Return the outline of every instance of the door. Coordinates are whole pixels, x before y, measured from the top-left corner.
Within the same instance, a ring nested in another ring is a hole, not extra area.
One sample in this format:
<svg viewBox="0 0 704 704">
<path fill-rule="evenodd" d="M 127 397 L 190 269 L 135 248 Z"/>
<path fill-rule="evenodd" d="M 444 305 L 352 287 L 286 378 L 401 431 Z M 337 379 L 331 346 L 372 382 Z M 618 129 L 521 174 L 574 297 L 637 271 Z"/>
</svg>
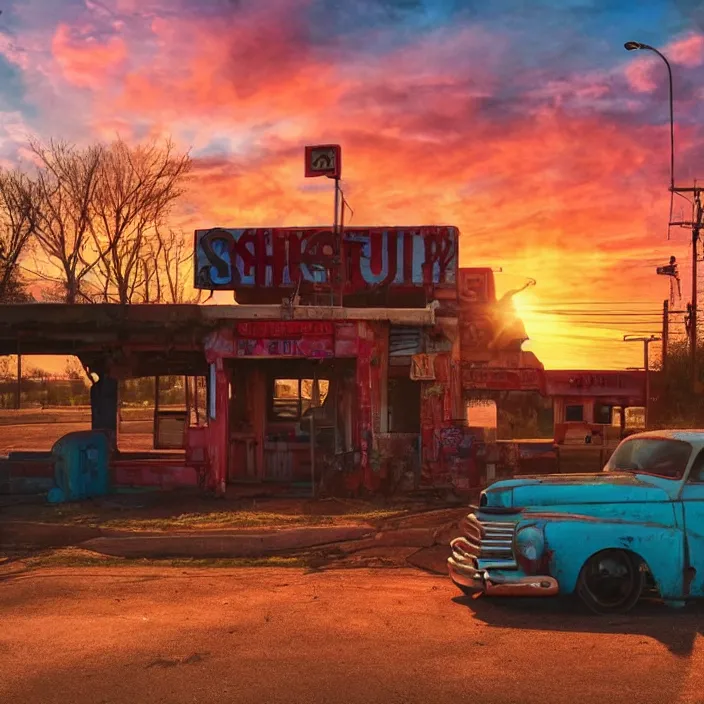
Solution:
<svg viewBox="0 0 704 704">
<path fill-rule="evenodd" d="M 695 458 L 687 480 L 683 487 L 682 498 L 686 544 L 686 557 L 690 568 L 684 572 L 685 584 L 690 579 L 689 592 L 690 596 L 704 597 L 704 449 Z"/>
</svg>

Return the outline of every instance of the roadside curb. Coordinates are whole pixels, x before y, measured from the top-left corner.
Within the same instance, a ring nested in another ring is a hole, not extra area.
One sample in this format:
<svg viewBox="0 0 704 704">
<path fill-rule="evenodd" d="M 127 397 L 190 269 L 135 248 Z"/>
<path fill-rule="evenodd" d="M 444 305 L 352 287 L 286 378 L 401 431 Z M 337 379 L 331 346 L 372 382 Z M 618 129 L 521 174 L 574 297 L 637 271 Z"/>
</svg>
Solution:
<svg viewBox="0 0 704 704">
<path fill-rule="evenodd" d="M 213 558 L 262 557 L 267 555 L 318 547 L 371 537 L 375 531 L 368 526 L 349 526 L 337 528 L 298 528 L 263 534 L 234 534 L 184 533 L 178 534 L 119 537 L 100 536 L 80 543 L 79 547 L 103 554 L 118 557 L 141 558 L 167 558 L 174 557 Z"/>
</svg>

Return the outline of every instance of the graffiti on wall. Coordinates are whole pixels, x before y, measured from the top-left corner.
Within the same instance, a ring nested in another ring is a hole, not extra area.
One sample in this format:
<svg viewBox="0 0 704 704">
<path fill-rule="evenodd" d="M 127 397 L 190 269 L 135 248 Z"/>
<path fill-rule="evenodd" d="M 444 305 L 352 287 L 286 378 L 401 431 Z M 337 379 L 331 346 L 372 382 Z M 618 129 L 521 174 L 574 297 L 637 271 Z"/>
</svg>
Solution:
<svg viewBox="0 0 704 704">
<path fill-rule="evenodd" d="M 442 456 L 466 458 L 470 457 L 475 438 L 474 431 L 466 427 L 456 426 L 452 426 L 437 429 L 435 436 L 439 451 Z"/>
<path fill-rule="evenodd" d="M 343 247 L 340 251 L 339 238 L 332 231 L 320 228 L 224 229 L 197 230 L 195 234 L 195 288 L 210 290 L 234 290 L 247 287 L 292 288 L 298 285 L 315 284 L 323 287 L 342 279 L 348 292 L 386 286 L 413 287 L 430 285 L 455 287 L 458 262 L 458 229 L 453 227 L 390 228 L 362 228 L 346 230 L 343 236 Z"/>
</svg>

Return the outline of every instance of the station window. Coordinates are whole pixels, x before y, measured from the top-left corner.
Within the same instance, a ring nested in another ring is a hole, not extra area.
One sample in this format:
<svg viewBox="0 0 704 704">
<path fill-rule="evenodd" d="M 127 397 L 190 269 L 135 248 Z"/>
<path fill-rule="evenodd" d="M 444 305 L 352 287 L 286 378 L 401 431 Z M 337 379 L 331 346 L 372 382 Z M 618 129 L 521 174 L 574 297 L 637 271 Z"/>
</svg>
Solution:
<svg viewBox="0 0 704 704">
<path fill-rule="evenodd" d="M 584 408 L 582 404 L 576 405 L 567 405 L 565 408 L 565 422 L 583 422 L 584 418 Z"/>
<path fill-rule="evenodd" d="M 610 425 L 612 424 L 613 406 L 606 404 L 595 404 L 594 411 L 594 423 L 599 424 Z"/>
<path fill-rule="evenodd" d="M 288 378 L 276 378 L 273 382 L 273 390 L 270 413 L 271 419 L 275 421 L 299 421 L 310 408 L 313 392 L 314 380 L 305 378 L 294 379 Z M 329 391 L 329 380 L 318 379 L 320 405 L 324 403 Z"/>
</svg>

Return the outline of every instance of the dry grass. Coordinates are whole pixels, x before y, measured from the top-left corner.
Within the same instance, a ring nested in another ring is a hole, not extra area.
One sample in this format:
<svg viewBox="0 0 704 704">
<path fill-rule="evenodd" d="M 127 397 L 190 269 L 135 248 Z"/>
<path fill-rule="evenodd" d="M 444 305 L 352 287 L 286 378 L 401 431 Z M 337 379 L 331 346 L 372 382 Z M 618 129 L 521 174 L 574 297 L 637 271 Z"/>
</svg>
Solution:
<svg viewBox="0 0 704 704">
<path fill-rule="evenodd" d="M 125 529 L 135 531 L 159 531 L 228 528 L 242 529 L 288 527 L 327 526 L 370 524 L 398 515 L 397 511 L 381 511 L 357 513 L 342 515 L 295 515 L 263 512 L 241 511 L 205 513 L 193 513 L 165 518 L 132 519 L 128 518 L 107 520 L 100 525 L 104 528 Z"/>
<path fill-rule="evenodd" d="M 389 518 L 405 515 L 406 511 L 379 509 L 372 509 L 369 505 L 344 507 L 342 513 L 312 513 L 301 510 L 288 512 L 240 508 L 221 511 L 179 511 L 175 508 L 170 513 L 168 506 L 155 509 L 125 508 L 117 516 L 115 509 L 97 507 L 93 504 L 82 504 L 78 503 L 58 506 L 40 505 L 20 507 L 4 511 L 6 520 L 27 520 L 35 522 L 139 532 L 160 531 L 217 530 L 232 529 L 237 530 L 319 526 L 372 525 Z"/>
</svg>

